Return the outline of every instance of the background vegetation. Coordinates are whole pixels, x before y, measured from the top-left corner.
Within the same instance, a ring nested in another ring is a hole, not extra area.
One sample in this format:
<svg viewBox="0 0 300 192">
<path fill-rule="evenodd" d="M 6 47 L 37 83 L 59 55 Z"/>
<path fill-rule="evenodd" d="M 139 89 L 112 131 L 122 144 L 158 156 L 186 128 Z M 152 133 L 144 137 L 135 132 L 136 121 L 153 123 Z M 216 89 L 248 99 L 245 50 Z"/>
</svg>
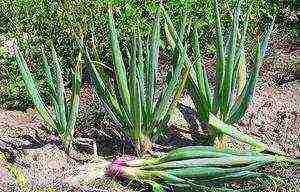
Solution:
<svg viewBox="0 0 300 192">
<path fill-rule="evenodd" d="M 0 0 L 0 46 L 4 46 L 5 40 L 22 37 L 22 41 L 19 44 L 25 52 L 25 59 L 31 64 L 31 68 L 39 81 L 39 85 L 46 84 L 41 76 L 43 70 L 40 70 L 37 53 L 40 53 L 38 46 L 41 42 L 52 40 L 59 55 L 64 60 L 63 65 L 67 66 L 71 64 L 74 57 L 73 48 L 77 46 L 74 42 L 74 34 L 84 33 L 90 41 L 92 47 L 94 43 L 98 45 L 98 53 L 103 61 L 109 61 L 107 31 L 107 4 L 111 3 L 116 13 L 117 27 L 122 35 L 120 40 L 125 46 L 128 38 L 132 33 L 132 26 L 138 22 L 142 33 L 145 38 L 150 38 L 151 32 L 151 25 L 154 18 L 156 7 L 158 3 L 154 0 L 64 0 Z M 0 92 L 1 97 L 0 102 L 0 107 L 5 108 L 23 110 L 32 105 L 32 102 L 24 90 L 24 86 L 16 69 L 16 64 L 9 59 L 9 54 L 0 51 L 1 71 L 0 77 L 2 86 Z M 171 15 L 174 22 L 178 27 L 181 21 L 180 17 L 185 13 L 195 20 L 195 25 L 206 34 L 211 34 L 213 29 L 213 18 L 212 1 L 208 0 L 203 1 L 195 0 L 166 0 L 162 2 Z M 295 10 L 295 0 L 280 1 L 268 0 L 257 0 L 246 3 L 252 6 L 250 25 L 251 33 L 255 36 L 261 27 L 256 25 L 267 15 L 276 15 L 276 22 L 285 22 L 284 16 L 286 9 Z M 223 0 L 220 7 L 222 8 L 221 19 L 226 29 L 231 22 L 229 10 L 232 5 L 232 0 Z M 62 66 L 65 74 L 69 75 L 70 71 L 66 67 Z M 208 51 L 215 51 L 213 45 L 210 45 Z M 164 45 L 164 41 L 162 41 L 162 46 Z M 41 91 L 45 94 L 47 91 Z"/>
</svg>

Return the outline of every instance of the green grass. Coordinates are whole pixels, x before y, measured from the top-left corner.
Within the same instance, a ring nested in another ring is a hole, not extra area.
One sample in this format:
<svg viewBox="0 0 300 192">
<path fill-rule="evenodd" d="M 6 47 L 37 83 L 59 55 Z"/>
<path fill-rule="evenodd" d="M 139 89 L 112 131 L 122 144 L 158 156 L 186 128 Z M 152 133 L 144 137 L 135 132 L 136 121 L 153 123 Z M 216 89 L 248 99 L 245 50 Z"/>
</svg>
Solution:
<svg viewBox="0 0 300 192">
<path fill-rule="evenodd" d="M 72 67 L 73 49 L 72 42 L 74 39 L 74 33 L 78 35 L 79 31 L 86 32 L 88 38 L 92 37 L 97 44 L 105 45 L 108 41 L 106 34 L 107 29 L 106 25 L 107 19 L 107 3 L 111 3 L 116 17 L 118 21 L 118 29 L 122 32 L 120 38 L 124 43 L 128 41 L 133 34 L 133 27 L 137 20 L 140 22 L 140 32 L 142 37 L 147 39 L 151 37 L 152 22 L 157 8 L 157 3 L 152 0 L 143 1 L 137 0 L 112 0 L 100 1 L 84 0 L 74 1 L 70 0 L 62 1 L 14 0 L 10 1 L 0 0 L 0 34 L 19 39 L 24 39 L 24 35 L 28 40 L 19 44 L 26 54 L 32 50 L 38 49 L 38 44 L 51 39 L 57 46 L 56 48 L 58 52 L 66 52 L 60 56 L 65 61 L 62 67 L 64 71 L 68 71 L 68 67 Z M 182 14 L 187 15 L 194 19 L 194 25 L 201 30 L 211 29 L 214 21 L 212 1 L 186 0 L 172 0 L 164 2 L 164 6 L 170 13 L 176 26 L 180 24 Z M 271 15 L 282 16 L 284 7 L 283 2 L 256 0 L 252 2 L 252 7 L 251 16 L 254 16 L 249 25 L 252 32 L 257 27 L 259 27 L 258 23 L 264 16 Z M 222 11 L 221 20 L 226 26 L 230 25 L 231 20 L 227 10 L 232 3 L 232 0 L 220 1 L 223 12 Z M 17 108 L 23 110 L 33 104 L 30 100 L 26 99 L 20 103 L 9 103 L 10 108 Z M 110 59 L 105 56 L 108 50 L 105 46 L 97 47 L 97 54 L 104 57 L 103 59 L 107 61 Z M 15 98 L 16 91 L 10 92 L 11 87 L 7 87 L 7 98 L 11 99 Z M 28 98 L 22 87 L 16 86 L 21 95 Z M 42 68 L 39 61 L 32 57 L 38 69 Z M 43 71 L 39 69 L 34 76 L 38 77 L 42 77 Z M 9 75 L 10 71 L 7 78 L 13 80 L 18 74 Z M 294 7 L 294 1 L 288 1 L 290 7 Z M 43 91 L 44 96 L 47 91 Z M 162 39 L 166 37 L 162 36 Z"/>
</svg>

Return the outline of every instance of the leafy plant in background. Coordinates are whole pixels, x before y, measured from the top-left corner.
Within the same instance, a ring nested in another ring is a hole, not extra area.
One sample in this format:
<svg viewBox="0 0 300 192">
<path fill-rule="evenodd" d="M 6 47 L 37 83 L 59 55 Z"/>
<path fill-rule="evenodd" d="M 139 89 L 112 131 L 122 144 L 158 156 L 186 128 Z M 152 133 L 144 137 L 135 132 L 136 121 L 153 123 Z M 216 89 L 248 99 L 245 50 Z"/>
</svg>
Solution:
<svg viewBox="0 0 300 192">
<path fill-rule="evenodd" d="M 67 75 L 68 70 L 64 70 L 72 65 L 74 56 L 73 53 L 73 47 L 69 45 L 72 40 L 73 32 L 77 33 L 80 29 L 85 34 L 89 35 L 93 25 L 94 37 L 96 44 L 100 45 L 97 49 L 98 54 L 102 56 L 106 51 L 104 47 L 106 41 L 105 28 L 107 4 L 111 4 L 118 12 L 118 17 L 119 29 L 123 32 L 122 39 L 128 40 L 133 33 L 132 26 L 136 20 L 141 21 L 140 30 L 141 36 L 148 38 L 153 18 L 158 4 L 152 0 L 147 1 L 133 0 L 79 0 L 75 1 L 69 0 L 60 1 L 56 0 L 49 1 L 31 0 L 16 0 L 10 1 L 4 0 L 0 0 L 0 33 L 12 37 L 20 39 L 24 34 L 28 37 L 28 41 L 31 45 L 30 50 L 39 49 L 35 45 L 37 40 L 51 38 L 57 46 L 56 51 L 65 53 L 61 55 L 65 61 L 63 66 L 61 66 Z M 210 0 L 205 1 L 193 0 L 170 0 L 163 2 L 167 10 L 170 10 L 175 24 L 180 23 L 182 13 L 187 12 L 195 21 L 195 26 L 207 29 L 209 35 L 213 21 L 213 11 Z M 283 1 L 274 1 L 256 0 L 251 2 L 253 5 L 252 13 L 260 16 L 253 18 L 249 25 L 251 29 L 256 27 L 257 22 L 261 16 L 268 14 L 283 15 L 275 10 L 284 10 L 288 5 Z M 17 108 L 24 111 L 29 103 L 27 99 L 21 104 L 8 104 L 13 108 Z M 228 17 L 229 13 L 224 11 L 220 19 L 229 23 Z M 223 9 L 226 9 L 232 0 L 221 1 Z M 14 99 L 15 92 L 8 91 L 5 97 Z M 37 81 L 42 74 L 37 71 L 35 76 Z M 8 80 L 13 82 L 16 74 Z M 38 63 L 33 57 L 34 63 Z M 25 107 L 23 103 L 26 103 Z"/>
<path fill-rule="evenodd" d="M 194 191 L 236 191 L 232 189 L 225 188 L 225 183 L 236 180 L 243 181 L 243 180 L 248 181 L 251 179 L 262 179 L 269 183 L 272 181 L 272 177 L 266 174 L 257 172 L 256 169 L 261 166 L 277 162 L 287 162 L 296 164 L 300 164 L 298 160 L 293 159 L 283 156 L 277 156 L 259 153 L 252 154 L 233 150 L 223 150 L 208 146 L 191 146 L 176 149 L 160 156 L 142 159 L 127 160 L 121 159 L 117 159 L 113 161 L 106 171 L 108 175 L 119 178 L 125 177 L 136 181 L 149 183 L 155 192 L 163 192 L 169 185 L 174 186 L 176 191 L 187 189 Z M 259 184 L 254 187 L 245 190 L 249 191 L 255 191 L 264 187 Z"/>
<path fill-rule="evenodd" d="M 78 114 L 79 106 L 79 102 L 81 79 L 81 53 L 79 52 L 77 60 L 76 69 L 73 74 L 72 83 L 72 94 L 69 106 L 66 99 L 66 95 L 64 85 L 63 76 L 58 57 L 53 45 L 51 45 L 52 56 L 53 60 L 54 67 L 56 72 L 54 77 L 52 76 L 51 69 L 48 63 L 44 50 L 42 54 L 45 72 L 47 79 L 47 83 L 49 87 L 50 91 L 52 107 L 52 111 L 48 110 L 39 93 L 37 87 L 26 63 L 20 50 L 17 50 L 15 57 L 17 63 L 20 71 L 27 90 L 31 97 L 35 105 L 37 110 L 41 117 L 52 132 L 59 134 L 60 138 L 68 151 L 72 143 L 76 119 Z"/>
<path fill-rule="evenodd" d="M 21 88 L 25 86 L 24 85 L 20 77 L 16 72 L 18 68 L 16 62 L 12 58 L 10 52 L 14 50 L 12 50 L 12 45 L 14 41 L 10 39 L 3 35 L 0 35 L 0 72 L 1 70 L 0 77 L 0 108 L 3 109 L 16 110 L 21 111 L 28 107 L 30 102 L 30 98 L 26 96 L 26 91 Z"/>
<path fill-rule="evenodd" d="M 252 61 L 254 67 L 247 80 L 246 67 L 246 63 L 244 46 L 246 38 L 246 33 L 248 24 L 246 15 L 243 25 L 239 24 L 241 1 L 239 0 L 235 2 L 233 19 L 229 41 L 227 47 L 224 43 L 218 7 L 218 2 L 214 0 L 215 12 L 215 21 L 217 37 L 217 60 L 216 71 L 217 83 L 213 97 L 212 95 L 206 72 L 204 68 L 202 54 L 200 48 L 198 33 L 195 28 L 193 35 L 194 41 L 193 45 L 195 65 L 191 65 L 190 59 L 188 57 L 186 50 L 183 45 L 182 40 L 177 33 L 168 15 L 166 13 L 166 19 L 173 37 L 178 43 L 179 53 L 185 60 L 187 65 L 190 70 L 190 77 L 188 83 L 188 89 L 196 109 L 198 118 L 211 127 L 211 137 L 216 138 L 221 137 L 225 134 L 247 143 L 260 150 L 265 150 L 267 147 L 262 143 L 239 131 L 229 124 L 235 123 L 242 118 L 251 100 L 261 64 L 264 55 L 267 47 L 268 38 L 272 29 L 274 19 L 270 18 L 263 36 L 258 41 L 255 51 L 255 55 Z M 238 42 L 239 33 L 241 37 Z"/>
<path fill-rule="evenodd" d="M 90 65 L 92 76 L 95 82 L 97 93 L 114 119 L 122 127 L 122 131 L 132 140 L 135 145 L 138 152 L 146 152 L 151 150 L 153 141 L 159 136 L 163 129 L 164 117 L 167 115 L 172 104 L 173 97 L 176 93 L 178 83 L 180 82 L 181 70 L 184 63 L 177 63 L 172 78 L 166 84 L 157 102 L 154 97 L 155 91 L 156 75 L 158 64 L 160 36 L 160 11 L 158 10 L 153 28 L 152 35 L 151 47 L 144 49 L 140 35 L 134 35 L 133 40 L 132 48 L 128 56 L 128 60 L 129 70 L 126 70 L 121 50 L 119 45 L 117 32 L 114 21 L 112 12 L 110 8 L 109 15 L 110 38 L 112 57 L 112 62 L 114 66 L 114 72 L 115 78 L 112 83 L 104 79 L 98 72 L 86 48 L 86 62 Z M 147 52 L 147 56 L 143 57 L 145 52 Z"/>
</svg>

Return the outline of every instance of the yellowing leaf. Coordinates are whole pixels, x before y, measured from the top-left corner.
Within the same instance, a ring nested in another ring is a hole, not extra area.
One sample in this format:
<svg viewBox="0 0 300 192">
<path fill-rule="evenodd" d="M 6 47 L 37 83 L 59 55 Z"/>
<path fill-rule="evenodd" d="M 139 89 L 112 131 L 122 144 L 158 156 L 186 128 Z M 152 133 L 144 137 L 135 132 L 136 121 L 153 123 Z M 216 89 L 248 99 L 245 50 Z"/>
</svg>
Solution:
<svg viewBox="0 0 300 192">
<path fill-rule="evenodd" d="M 175 42 L 169 30 L 167 23 L 165 21 L 164 28 L 164 29 L 166 37 L 166 42 L 167 40 L 166 44 L 167 48 L 171 49 L 175 48 Z"/>
<path fill-rule="evenodd" d="M 237 78 L 238 94 L 239 95 L 240 95 L 242 91 L 246 84 L 246 74 L 247 76 L 246 67 L 246 63 L 245 54 L 243 50 L 241 56 L 242 57 L 240 57 L 238 65 Z"/>
</svg>

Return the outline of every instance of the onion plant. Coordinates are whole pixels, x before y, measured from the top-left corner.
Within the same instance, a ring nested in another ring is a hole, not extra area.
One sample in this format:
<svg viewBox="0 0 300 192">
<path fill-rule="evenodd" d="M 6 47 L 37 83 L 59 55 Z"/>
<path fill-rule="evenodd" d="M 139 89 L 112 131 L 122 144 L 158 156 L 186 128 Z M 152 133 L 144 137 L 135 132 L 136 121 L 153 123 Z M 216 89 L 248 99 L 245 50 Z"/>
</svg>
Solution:
<svg viewBox="0 0 300 192">
<path fill-rule="evenodd" d="M 51 107 L 52 111 L 48 110 L 48 108 L 40 95 L 36 84 L 25 61 L 23 56 L 20 50 L 18 48 L 15 58 L 21 73 L 26 88 L 31 97 L 38 112 L 40 116 L 45 123 L 48 127 L 51 132 L 58 134 L 60 138 L 68 151 L 71 144 L 72 144 L 75 125 L 77 116 L 78 116 L 79 104 L 80 89 L 81 83 L 81 74 L 82 68 L 80 63 L 82 53 L 79 53 L 76 64 L 76 68 L 73 72 L 72 83 L 72 94 L 69 103 L 66 98 L 66 94 L 64 86 L 63 75 L 59 59 L 53 45 L 51 45 L 51 49 L 55 74 L 51 73 L 51 68 L 47 60 L 44 50 L 42 52 L 43 64 L 48 87 L 49 87 L 51 98 L 50 98 L 52 106 Z"/>
<path fill-rule="evenodd" d="M 242 1 L 240 0 L 235 1 L 233 15 L 231 30 L 228 40 L 228 46 L 225 45 L 224 40 L 218 7 L 218 1 L 214 0 L 215 23 L 216 29 L 216 46 L 217 50 L 216 73 L 216 85 L 214 91 L 208 80 L 206 71 L 204 67 L 203 58 L 199 41 L 199 37 L 197 29 L 193 29 L 193 43 L 192 48 L 193 52 L 194 64 L 193 66 L 182 42 L 184 39 L 178 35 L 169 17 L 165 14 L 168 25 L 173 38 L 176 40 L 179 48 L 179 53 L 185 60 L 190 72 L 189 79 L 187 83 L 187 87 L 194 103 L 197 115 L 201 122 L 205 122 L 210 128 L 212 138 L 221 138 L 225 134 L 247 143 L 260 150 L 264 150 L 267 148 L 265 144 L 241 132 L 231 125 L 239 121 L 244 115 L 253 95 L 254 88 L 258 77 L 260 67 L 267 47 L 268 39 L 273 27 L 273 18 L 269 18 L 264 33 L 257 41 L 254 55 L 250 62 L 254 67 L 248 76 L 246 73 L 245 44 L 247 36 L 248 13 L 242 22 L 240 20 L 241 5 Z M 186 30 L 185 29 L 183 24 L 182 30 Z M 276 149 L 269 149 L 274 151 Z"/>
<path fill-rule="evenodd" d="M 119 43 L 112 10 L 110 8 L 109 13 L 110 43 L 112 56 L 113 70 L 115 77 L 112 81 L 105 79 L 102 74 L 98 72 L 91 58 L 87 48 L 85 48 L 86 61 L 90 67 L 92 75 L 98 95 L 114 119 L 121 127 L 124 134 L 131 139 L 139 152 L 146 152 L 151 150 L 153 141 L 158 137 L 163 130 L 163 124 L 165 117 L 169 115 L 170 109 L 173 103 L 174 95 L 178 94 L 178 90 L 183 62 L 177 64 L 173 71 L 173 76 L 164 86 L 164 87 L 157 101 L 154 96 L 156 89 L 156 78 L 159 56 L 160 34 L 160 9 L 158 9 L 153 27 L 151 45 L 149 49 L 148 46 L 143 47 L 143 42 L 141 37 L 138 32 L 134 34 L 131 50 L 127 52 L 128 58 L 125 60 L 122 56 L 127 54 L 122 52 Z M 128 60 L 127 66 L 124 62 Z"/>
<path fill-rule="evenodd" d="M 164 191 L 165 188 L 170 185 L 175 186 L 176 192 L 178 188 L 192 189 L 198 191 L 211 191 L 215 190 L 222 191 L 232 191 L 229 189 L 218 189 L 214 186 L 224 186 L 225 182 L 236 180 L 247 180 L 255 178 L 270 178 L 269 176 L 263 173 L 258 173 L 256 169 L 264 165 L 279 162 L 287 162 L 296 164 L 300 164 L 298 160 L 292 159 L 284 156 L 280 156 L 257 153 L 247 153 L 228 149 L 224 150 L 215 148 L 210 146 L 191 146 L 176 149 L 160 156 L 143 159 L 134 159 L 130 160 L 118 159 L 114 160 L 107 169 L 106 173 L 113 177 L 126 177 L 130 179 L 151 184 L 154 190 L 152 191 Z"/>
</svg>

